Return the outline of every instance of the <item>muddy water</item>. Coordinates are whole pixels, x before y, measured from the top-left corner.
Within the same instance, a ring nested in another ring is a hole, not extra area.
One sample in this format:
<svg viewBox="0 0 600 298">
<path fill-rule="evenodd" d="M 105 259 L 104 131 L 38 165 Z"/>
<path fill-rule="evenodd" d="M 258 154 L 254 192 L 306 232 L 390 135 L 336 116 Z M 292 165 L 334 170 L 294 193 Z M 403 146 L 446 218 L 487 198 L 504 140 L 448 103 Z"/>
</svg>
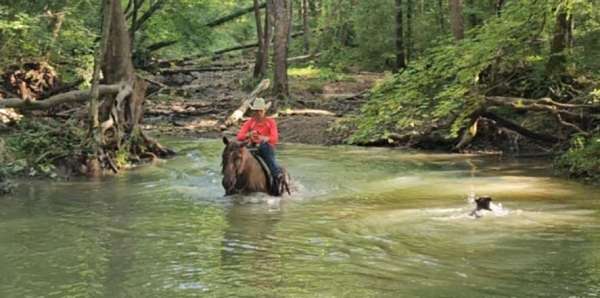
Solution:
<svg viewBox="0 0 600 298">
<path fill-rule="evenodd" d="M 177 158 L 149 167 L 138 168 L 118 177 L 96 181 L 43 182 L 23 183 L 15 195 L 0 199 L 0 297 L 253 297 L 595 297 L 600 295 L 600 189 L 550 177 L 549 162 L 500 160 L 496 158 L 410 153 L 395 150 L 285 145 L 280 148 L 280 158 L 294 176 L 298 190 L 292 197 L 280 200 L 261 195 L 227 198 L 222 196 L 219 170 L 221 143 L 214 141 L 166 140 L 181 153 Z M 476 219 L 468 215 L 474 206 L 466 200 L 470 193 L 493 195 L 496 209 Z"/>
</svg>

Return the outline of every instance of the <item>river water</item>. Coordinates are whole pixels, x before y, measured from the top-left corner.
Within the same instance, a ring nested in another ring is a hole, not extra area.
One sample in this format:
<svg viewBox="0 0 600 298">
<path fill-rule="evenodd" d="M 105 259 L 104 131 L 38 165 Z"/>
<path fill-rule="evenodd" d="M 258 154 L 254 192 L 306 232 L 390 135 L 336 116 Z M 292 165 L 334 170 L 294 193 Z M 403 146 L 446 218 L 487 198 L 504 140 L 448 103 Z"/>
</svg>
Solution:
<svg viewBox="0 0 600 298">
<path fill-rule="evenodd" d="M 548 161 L 521 161 L 477 156 L 413 153 L 400 150 L 310 146 L 286 144 L 279 147 L 279 158 L 294 176 L 297 192 L 281 200 L 262 195 L 243 197 L 224 197 L 220 182 L 220 142 L 209 140 L 196 141 L 172 139 L 164 141 L 179 151 L 179 157 L 150 166 L 144 166 L 115 177 L 95 181 L 81 180 L 62 182 L 23 182 L 15 195 L 0 198 L 0 297 L 407 297 L 600 297 L 600 189 L 552 177 Z M 494 212 L 488 212 L 478 219 L 468 216 L 474 205 L 466 200 L 470 194 L 491 195 L 497 205 Z"/>
</svg>

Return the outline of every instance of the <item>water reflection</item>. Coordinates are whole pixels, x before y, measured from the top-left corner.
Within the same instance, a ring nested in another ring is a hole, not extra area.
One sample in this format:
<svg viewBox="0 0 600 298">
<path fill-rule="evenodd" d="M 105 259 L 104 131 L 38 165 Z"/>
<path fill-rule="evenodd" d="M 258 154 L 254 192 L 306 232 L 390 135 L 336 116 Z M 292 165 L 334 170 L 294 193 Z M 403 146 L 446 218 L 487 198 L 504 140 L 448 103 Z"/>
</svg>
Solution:
<svg viewBox="0 0 600 298">
<path fill-rule="evenodd" d="M 267 196 L 223 197 L 219 172 L 221 142 L 171 140 L 181 156 L 152 167 L 141 167 L 121 176 L 97 181 L 44 182 L 24 183 L 16 195 L 0 200 L 0 297 L 60 297 L 73 296 L 96 297 L 228 297 L 247 296 L 270 297 L 313 297 L 317 294 L 327 297 L 478 297 L 589 296 L 600 295 L 600 203 L 598 189 L 551 177 L 546 163 L 457 155 L 410 153 L 394 150 L 345 147 L 282 146 L 280 156 L 300 186 L 300 191 L 290 198 L 279 201 Z M 490 195 L 506 209 L 504 214 L 487 214 L 478 220 L 468 216 L 473 207 L 466 199 L 471 192 Z"/>
</svg>

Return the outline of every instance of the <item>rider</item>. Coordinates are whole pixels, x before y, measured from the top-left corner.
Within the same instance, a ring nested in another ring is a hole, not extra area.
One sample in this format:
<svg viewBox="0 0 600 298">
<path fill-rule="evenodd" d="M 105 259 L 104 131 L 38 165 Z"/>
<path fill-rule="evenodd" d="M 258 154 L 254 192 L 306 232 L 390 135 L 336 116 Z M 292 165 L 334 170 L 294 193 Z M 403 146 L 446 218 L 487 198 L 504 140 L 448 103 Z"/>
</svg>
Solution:
<svg viewBox="0 0 600 298">
<path fill-rule="evenodd" d="M 266 117 L 266 111 L 269 106 L 263 98 L 256 98 L 250 108 L 253 112 L 252 118 L 251 118 L 244 123 L 237 135 L 237 141 L 248 141 L 253 145 L 257 145 L 259 154 L 263 159 L 269 168 L 275 181 L 278 181 L 281 177 L 281 168 L 277 165 L 275 157 L 275 146 L 278 142 L 278 132 L 277 125 L 274 119 L 270 117 Z"/>
</svg>

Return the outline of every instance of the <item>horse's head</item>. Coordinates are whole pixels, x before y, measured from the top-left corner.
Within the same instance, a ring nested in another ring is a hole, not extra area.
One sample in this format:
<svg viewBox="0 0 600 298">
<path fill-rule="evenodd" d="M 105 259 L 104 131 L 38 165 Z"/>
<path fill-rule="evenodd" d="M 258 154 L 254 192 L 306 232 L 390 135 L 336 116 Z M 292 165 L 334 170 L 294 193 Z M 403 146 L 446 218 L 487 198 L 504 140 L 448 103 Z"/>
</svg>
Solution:
<svg viewBox="0 0 600 298">
<path fill-rule="evenodd" d="M 222 171 L 223 177 L 222 184 L 228 195 L 233 193 L 238 179 L 242 174 L 244 170 L 246 162 L 249 156 L 249 152 L 246 148 L 247 142 L 240 143 L 235 141 L 230 141 L 227 137 L 223 137 L 223 142 L 225 145 L 222 155 Z"/>
</svg>

